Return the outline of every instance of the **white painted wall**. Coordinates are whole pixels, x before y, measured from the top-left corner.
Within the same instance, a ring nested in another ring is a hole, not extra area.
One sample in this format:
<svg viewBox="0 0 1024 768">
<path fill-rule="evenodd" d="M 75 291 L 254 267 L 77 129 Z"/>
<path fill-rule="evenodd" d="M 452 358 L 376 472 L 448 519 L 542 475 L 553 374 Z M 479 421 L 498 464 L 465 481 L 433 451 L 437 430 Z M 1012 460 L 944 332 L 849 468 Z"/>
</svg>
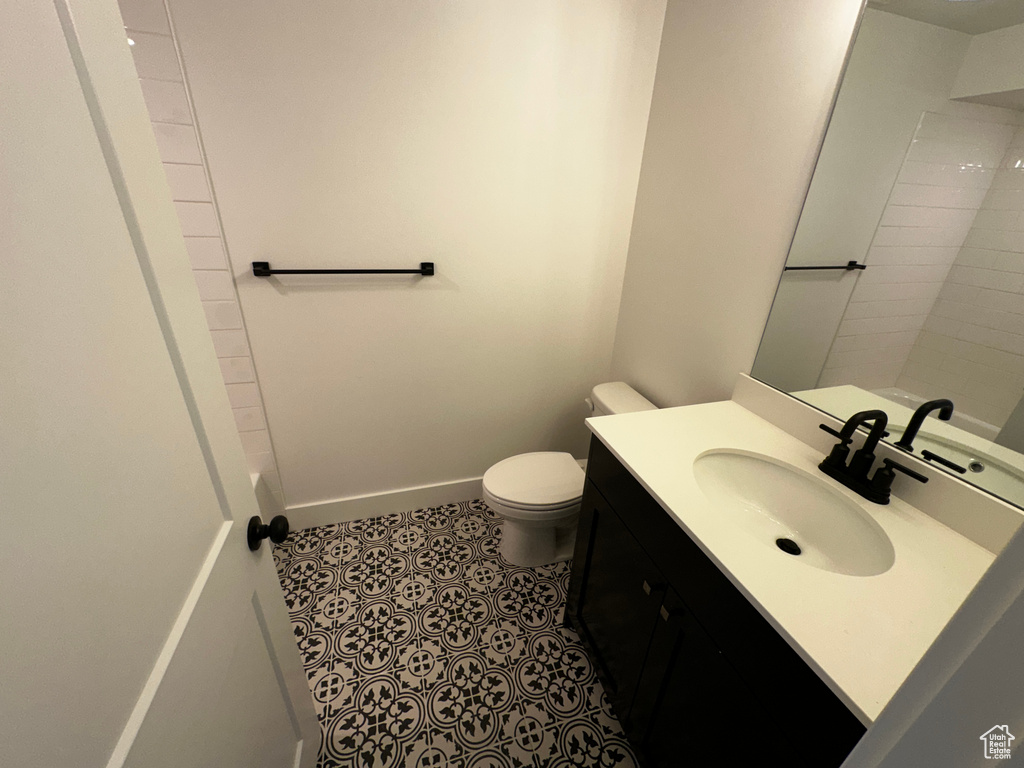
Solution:
<svg viewBox="0 0 1024 768">
<path fill-rule="evenodd" d="M 1019 109 L 1024 107 L 1024 23 L 974 36 L 952 89 L 952 97 Z"/>
<path fill-rule="evenodd" d="M 613 358 L 613 377 L 625 379 L 660 406 L 728 399 L 737 372 L 750 370 L 793 232 L 860 7 L 858 0 L 800 0 L 779 5 L 751 0 L 723 3 L 712 0 L 672 0 L 668 6 L 635 212 Z"/>
<path fill-rule="evenodd" d="M 266 0 L 245 4 L 171 0 L 170 6 L 194 103 L 289 506 L 478 477 L 491 463 L 515 452 L 561 448 L 582 455 L 586 442 L 581 401 L 593 384 L 606 379 L 664 6 L 659 2 L 616 0 L 587 3 L 445 3 L 365 2 L 290 4 Z M 252 278 L 251 261 L 268 260 L 276 267 L 407 267 L 430 259 L 438 265 L 434 278 Z"/>
<path fill-rule="evenodd" d="M 966 105 L 947 105 L 950 91 L 971 36 L 869 8 L 865 11 L 787 263 L 793 265 L 864 263 L 903 161 L 924 111 L 962 110 Z M 871 269 L 855 275 L 843 272 L 791 273 L 783 277 L 779 300 L 788 311 L 772 315 L 765 329 L 764 352 L 753 371 L 756 376 L 792 392 L 816 386 L 854 288 L 865 301 L 881 302 L 893 298 L 894 289 L 886 282 L 878 283 L 874 276 L 889 277 Z M 840 343 L 837 352 L 855 357 L 866 349 L 884 349 L 870 365 L 859 360 L 844 367 L 842 357 L 835 361 L 845 375 L 887 376 L 893 383 L 918 329 L 899 328 L 897 323 L 876 323 L 876 329 Z M 902 359 L 895 363 L 884 357 L 897 347 Z M 883 262 L 893 254 L 880 251 L 872 256 Z M 946 267 L 955 255 L 955 249 L 946 254 Z M 930 299 L 934 299 L 942 279 L 940 275 Z M 928 309 L 918 311 L 922 321 Z"/>
</svg>

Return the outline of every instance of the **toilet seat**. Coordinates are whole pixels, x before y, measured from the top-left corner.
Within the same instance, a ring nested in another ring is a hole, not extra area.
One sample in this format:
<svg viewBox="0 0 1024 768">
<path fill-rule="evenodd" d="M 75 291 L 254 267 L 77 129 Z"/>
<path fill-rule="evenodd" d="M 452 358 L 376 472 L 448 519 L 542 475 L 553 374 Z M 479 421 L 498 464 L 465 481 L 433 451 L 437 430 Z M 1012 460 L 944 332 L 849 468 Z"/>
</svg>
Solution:
<svg viewBox="0 0 1024 768">
<path fill-rule="evenodd" d="M 564 452 L 536 452 L 513 456 L 492 466 L 483 476 L 483 489 L 486 494 L 505 507 L 526 512 L 547 513 L 544 517 L 556 517 L 552 513 L 577 507 L 582 496 L 585 474 L 571 454 Z"/>
</svg>

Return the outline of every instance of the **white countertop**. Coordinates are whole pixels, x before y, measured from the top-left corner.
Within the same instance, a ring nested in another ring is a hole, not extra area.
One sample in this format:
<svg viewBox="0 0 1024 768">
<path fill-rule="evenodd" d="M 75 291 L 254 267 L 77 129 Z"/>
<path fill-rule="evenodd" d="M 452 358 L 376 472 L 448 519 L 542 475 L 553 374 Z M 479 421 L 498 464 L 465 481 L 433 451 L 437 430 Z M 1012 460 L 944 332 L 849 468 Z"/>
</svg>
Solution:
<svg viewBox="0 0 1024 768">
<path fill-rule="evenodd" d="M 885 506 L 869 502 L 816 470 L 824 455 L 732 401 L 587 419 L 588 426 L 866 726 L 875 719 L 995 557 L 993 553 L 895 497 Z M 894 566 L 880 575 L 865 577 L 839 574 L 809 566 L 757 538 L 735 521 L 721 514 L 698 487 L 691 467 L 696 457 L 707 450 L 725 448 L 759 452 L 815 474 L 866 511 L 886 532 L 896 552 Z"/>
</svg>

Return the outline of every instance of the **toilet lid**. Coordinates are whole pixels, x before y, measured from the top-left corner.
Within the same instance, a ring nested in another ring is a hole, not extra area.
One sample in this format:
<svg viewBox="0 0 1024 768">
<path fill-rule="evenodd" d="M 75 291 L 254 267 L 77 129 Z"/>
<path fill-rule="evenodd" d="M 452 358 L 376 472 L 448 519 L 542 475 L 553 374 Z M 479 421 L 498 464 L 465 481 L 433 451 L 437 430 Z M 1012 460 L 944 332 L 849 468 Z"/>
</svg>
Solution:
<svg viewBox="0 0 1024 768">
<path fill-rule="evenodd" d="M 521 507 L 550 507 L 574 502 L 582 496 L 585 474 L 571 454 L 563 452 L 537 452 L 513 456 L 492 466 L 483 476 L 483 485 L 492 496 L 510 506 Z"/>
</svg>

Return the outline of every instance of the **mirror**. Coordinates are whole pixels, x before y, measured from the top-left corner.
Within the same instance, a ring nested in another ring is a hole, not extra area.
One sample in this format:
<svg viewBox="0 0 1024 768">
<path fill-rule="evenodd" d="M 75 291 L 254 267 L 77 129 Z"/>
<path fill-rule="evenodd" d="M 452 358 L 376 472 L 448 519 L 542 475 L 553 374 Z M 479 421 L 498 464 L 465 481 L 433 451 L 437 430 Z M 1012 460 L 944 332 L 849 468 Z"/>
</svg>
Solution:
<svg viewBox="0 0 1024 768">
<path fill-rule="evenodd" d="M 944 421 L 932 410 L 912 440 L 912 453 L 1017 505 L 1024 506 L 1024 4 L 1018 0 L 870 0 L 864 15 L 751 375 L 844 420 L 856 411 L 880 407 L 890 415 L 890 443 L 900 439 L 917 406 L 944 397 L 956 404 L 951 420 Z"/>
</svg>

